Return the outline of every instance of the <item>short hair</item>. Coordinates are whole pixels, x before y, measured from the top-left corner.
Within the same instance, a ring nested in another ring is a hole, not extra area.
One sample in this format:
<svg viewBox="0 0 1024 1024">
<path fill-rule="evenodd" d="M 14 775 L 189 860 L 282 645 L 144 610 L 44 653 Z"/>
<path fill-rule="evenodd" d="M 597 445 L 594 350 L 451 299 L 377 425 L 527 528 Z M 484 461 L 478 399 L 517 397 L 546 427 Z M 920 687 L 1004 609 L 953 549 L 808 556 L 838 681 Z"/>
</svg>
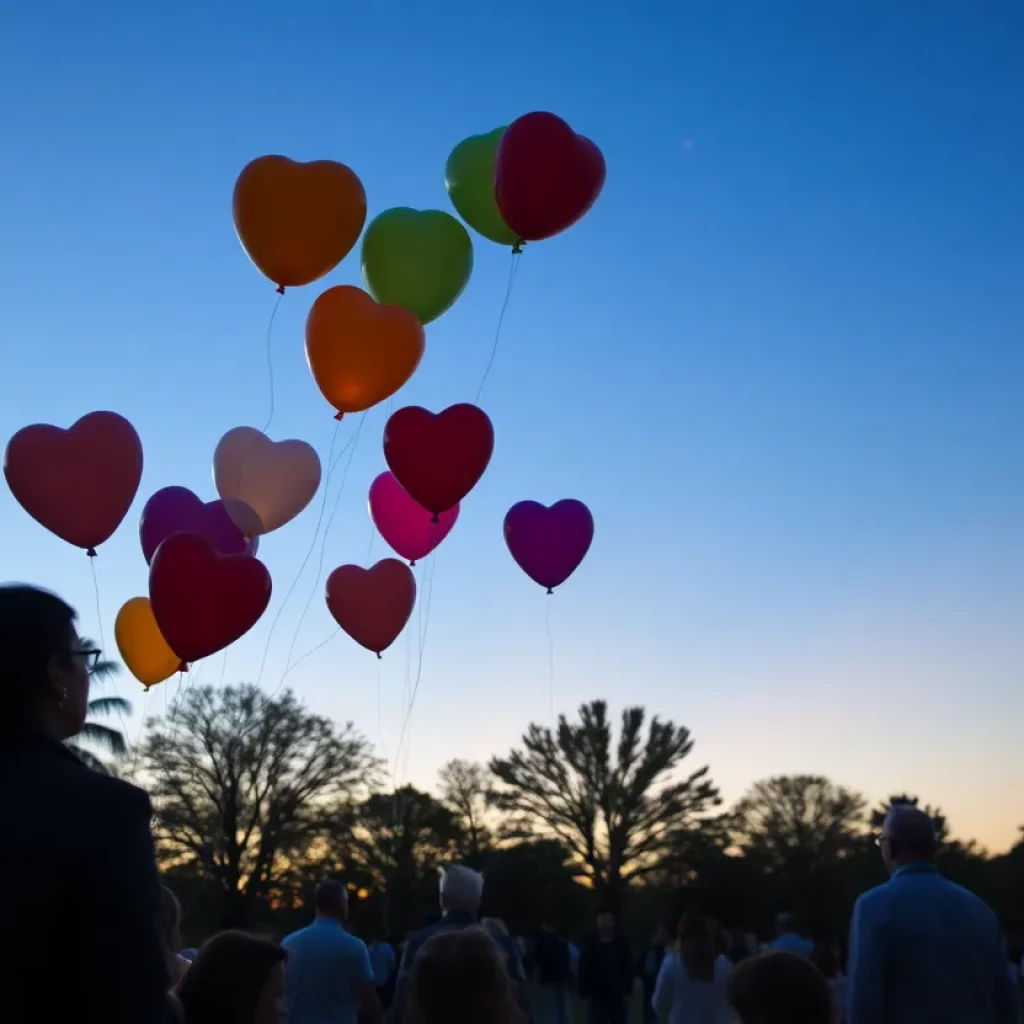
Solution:
<svg viewBox="0 0 1024 1024">
<path fill-rule="evenodd" d="M 314 895 L 314 904 L 318 913 L 335 914 L 347 907 L 348 893 L 344 884 L 338 880 L 328 879 L 317 884 Z"/>
<path fill-rule="evenodd" d="M 891 842 L 894 855 L 903 858 L 908 857 L 929 860 L 935 857 L 938 845 L 934 821 L 927 812 L 916 806 L 909 804 L 894 804 L 886 815 L 882 836 Z"/>
<path fill-rule="evenodd" d="M 440 871 L 439 893 L 442 904 L 449 910 L 477 911 L 482 900 L 484 878 L 479 872 L 461 865 L 454 865 Z"/>
<path fill-rule="evenodd" d="M 239 931 L 225 931 L 213 937 L 204 945 L 179 984 L 177 992 L 187 1024 L 252 1024 L 263 989 L 273 969 L 287 958 L 284 949 L 276 943 Z"/>
<path fill-rule="evenodd" d="M 28 725 L 41 699 L 48 681 L 48 670 L 52 658 L 69 659 L 71 649 L 71 630 L 77 616 L 73 608 L 56 595 L 42 589 L 22 584 L 0 585 L 0 689 L 4 696 L 3 708 L 0 714 L 0 733 L 14 734 Z"/>
<path fill-rule="evenodd" d="M 523 1024 L 524 1016 L 516 1001 L 513 985 L 498 945 L 481 927 L 470 927 L 436 933 L 424 944 L 415 957 L 410 971 L 407 1012 L 412 1024 L 478 1024 L 482 1021 L 492 1024 Z"/>
<path fill-rule="evenodd" d="M 729 999 L 742 1024 L 830 1024 L 832 1017 L 831 995 L 827 981 L 818 969 L 805 958 L 784 951 L 768 951 L 743 960 L 736 967 L 729 981 Z"/>
</svg>

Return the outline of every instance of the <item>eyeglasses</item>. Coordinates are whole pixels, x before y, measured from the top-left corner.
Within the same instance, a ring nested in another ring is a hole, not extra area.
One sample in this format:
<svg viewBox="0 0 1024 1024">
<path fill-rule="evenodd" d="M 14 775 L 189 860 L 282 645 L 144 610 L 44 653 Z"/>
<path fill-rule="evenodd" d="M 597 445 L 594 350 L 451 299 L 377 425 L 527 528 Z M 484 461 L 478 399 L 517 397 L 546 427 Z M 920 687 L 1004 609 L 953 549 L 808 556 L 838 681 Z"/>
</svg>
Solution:
<svg viewBox="0 0 1024 1024">
<path fill-rule="evenodd" d="M 880 847 L 884 841 L 888 840 L 892 837 L 887 836 L 883 834 L 880 834 L 874 837 L 875 846 L 876 845 Z"/>
<path fill-rule="evenodd" d="M 87 649 L 75 649 L 72 653 L 84 659 L 86 670 L 90 673 L 94 671 L 102 654 L 101 650 L 97 648 L 91 648 Z"/>
</svg>

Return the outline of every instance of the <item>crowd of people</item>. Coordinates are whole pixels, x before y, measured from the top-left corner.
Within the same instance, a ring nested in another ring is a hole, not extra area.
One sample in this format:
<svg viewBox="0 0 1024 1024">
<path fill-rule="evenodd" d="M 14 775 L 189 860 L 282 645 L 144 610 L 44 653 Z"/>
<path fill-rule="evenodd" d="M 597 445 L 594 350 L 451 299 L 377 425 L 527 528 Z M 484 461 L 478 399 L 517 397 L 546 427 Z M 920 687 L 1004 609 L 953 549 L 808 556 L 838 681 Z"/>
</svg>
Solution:
<svg viewBox="0 0 1024 1024">
<path fill-rule="evenodd" d="M 0 872 L 7 885 L 0 915 L 0 985 L 4 994 L 3 1021 L 63 1024 L 76 1020 L 114 1024 L 357 1024 L 571 1024 L 577 999 L 585 1003 L 587 1024 L 626 1024 L 640 989 L 646 1021 L 684 1024 L 1018 1024 L 1020 968 L 1009 961 L 998 921 L 984 901 L 942 877 L 935 867 L 936 839 L 931 818 L 913 805 L 893 807 L 878 842 L 891 880 L 861 896 L 852 915 L 846 972 L 837 942 L 808 942 L 788 913 L 779 915 L 776 938 L 764 945 L 742 928 L 727 932 L 703 915 L 687 912 L 671 931 L 661 928 L 638 959 L 609 908 L 598 915 L 594 931 L 577 946 L 548 924 L 528 944 L 480 913 L 484 900 L 484 877 L 466 866 L 451 866 L 440 873 L 440 920 L 407 936 L 397 950 L 378 935 L 368 944 L 348 930 L 348 890 L 342 882 L 327 878 L 316 889 L 311 924 L 277 941 L 240 930 L 222 930 L 198 949 L 182 949 L 179 902 L 160 880 L 150 828 L 151 806 L 143 790 L 87 767 L 65 744 L 85 724 L 91 667 L 101 652 L 86 648 L 77 634 L 74 610 L 53 594 L 26 586 L 0 586 L 0 683 L 4 690 L 0 722 Z"/>
</svg>

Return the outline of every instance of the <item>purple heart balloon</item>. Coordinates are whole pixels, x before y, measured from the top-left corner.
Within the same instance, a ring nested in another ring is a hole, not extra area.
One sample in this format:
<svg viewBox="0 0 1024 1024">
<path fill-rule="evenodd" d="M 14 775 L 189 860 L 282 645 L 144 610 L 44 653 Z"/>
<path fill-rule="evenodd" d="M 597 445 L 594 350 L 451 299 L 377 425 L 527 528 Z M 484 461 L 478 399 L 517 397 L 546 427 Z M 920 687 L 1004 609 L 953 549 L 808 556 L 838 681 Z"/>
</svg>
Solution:
<svg viewBox="0 0 1024 1024">
<path fill-rule="evenodd" d="M 255 555 L 258 548 L 258 536 L 248 541 L 229 514 L 223 501 L 217 500 L 205 503 L 189 489 L 177 485 L 157 490 L 144 505 L 140 523 L 140 540 L 144 556 L 148 565 L 160 543 L 171 535 L 183 532 L 194 532 L 204 535 L 219 553 L 227 555 L 242 554 Z"/>
<path fill-rule="evenodd" d="M 577 568 L 587 553 L 593 540 L 594 524 L 592 515 L 586 505 L 574 499 L 564 499 L 549 507 L 534 501 L 519 502 L 507 512 L 504 522 L 504 536 L 512 557 L 528 576 L 551 593 L 553 588 L 563 583 Z"/>
</svg>

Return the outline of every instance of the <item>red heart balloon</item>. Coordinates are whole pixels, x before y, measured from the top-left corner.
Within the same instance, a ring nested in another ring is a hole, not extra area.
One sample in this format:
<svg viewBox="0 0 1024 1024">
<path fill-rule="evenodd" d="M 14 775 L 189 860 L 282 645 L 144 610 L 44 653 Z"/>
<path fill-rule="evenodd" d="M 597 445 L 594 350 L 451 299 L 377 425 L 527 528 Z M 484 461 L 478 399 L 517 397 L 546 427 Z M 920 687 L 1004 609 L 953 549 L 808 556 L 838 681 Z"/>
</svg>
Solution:
<svg viewBox="0 0 1024 1024">
<path fill-rule="evenodd" d="M 126 515 L 137 492 L 142 475 L 143 455 L 140 438 L 131 423 L 114 412 L 99 411 L 85 415 L 66 430 L 49 424 L 34 424 L 19 431 L 8 441 L 3 470 L 14 497 L 31 516 L 62 539 L 95 555 L 94 548 L 108 539 Z"/>
<path fill-rule="evenodd" d="M 184 532 L 171 535 L 159 545 L 150 564 L 149 591 L 153 613 L 163 638 L 183 662 L 192 662 L 221 650 L 245 634 L 259 619 L 268 606 L 272 591 L 271 576 L 261 561 L 247 554 L 220 555 L 204 535 Z"/>
<path fill-rule="evenodd" d="M 340 566 L 331 573 L 326 583 L 326 599 L 329 610 L 341 628 L 360 644 L 379 655 L 395 641 L 408 621 L 415 603 L 416 585 L 413 573 L 405 563 L 393 558 L 387 558 L 379 561 L 368 570 L 352 564 Z"/>
<path fill-rule="evenodd" d="M 501 139 L 495 158 L 495 198 L 505 223 L 524 241 L 542 240 L 563 231 L 581 218 L 597 199 L 605 180 L 605 161 L 599 148 L 587 138 L 576 134 L 564 120 L 548 112 L 535 112 L 524 115 L 510 124 Z"/>
<path fill-rule="evenodd" d="M 385 459 L 393 475 L 414 500 L 437 516 L 458 504 L 481 478 L 491 458 L 494 441 L 493 427 L 488 416 L 475 405 L 464 403 L 451 406 L 437 415 L 417 405 L 396 410 L 386 424 L 383 445 Z"/>
</svg>

